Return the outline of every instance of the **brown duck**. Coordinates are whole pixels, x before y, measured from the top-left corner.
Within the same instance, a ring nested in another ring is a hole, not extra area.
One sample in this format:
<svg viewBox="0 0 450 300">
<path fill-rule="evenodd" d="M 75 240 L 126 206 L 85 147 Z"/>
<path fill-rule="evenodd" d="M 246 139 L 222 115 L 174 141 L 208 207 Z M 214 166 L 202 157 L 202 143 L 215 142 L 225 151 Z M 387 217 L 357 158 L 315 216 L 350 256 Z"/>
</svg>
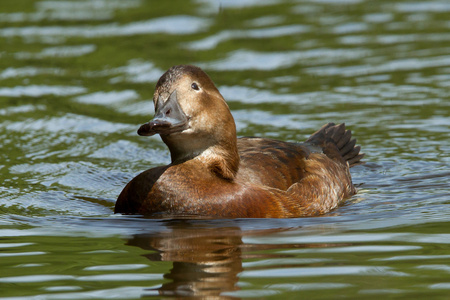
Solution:
<svg viewBox="0 0 450 300">
<path fill-rule="evenodd" d="M 153 100 L 156 112 L 153 119 L 139 128 L 138 134 L 144 136 L 159 134 L 170 151 L 172 161 L 169 165 L 156 167 L 143 172 L 129 182 L 119 196 L 115 206 L 115 213 L 137 214 L 166 217 L 259 218 L 287 218 L 319 215 L 330 211 L 356 192 L 350 176 L 349 168 L 359 163 L 364 154 L 351 138 L 351 132 L 345 129 L 345 125 L 326 124 L 303 143 L 292 143 L 263 138 L 246 137 L 237 139 L 235 123 L 227 104 L 209 76 L 197 66 L 180 65 L 170 68 L 157 82 Z"/>
</svg>

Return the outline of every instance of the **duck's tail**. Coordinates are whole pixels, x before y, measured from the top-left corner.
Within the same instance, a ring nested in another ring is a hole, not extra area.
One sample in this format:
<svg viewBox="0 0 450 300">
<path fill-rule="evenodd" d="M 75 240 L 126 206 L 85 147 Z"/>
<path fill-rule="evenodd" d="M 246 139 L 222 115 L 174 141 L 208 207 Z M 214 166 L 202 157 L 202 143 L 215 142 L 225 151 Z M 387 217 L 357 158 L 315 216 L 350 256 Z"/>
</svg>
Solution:
<svg viewBox="0 0 450 300">
<path fill-rule="evenodd" d="M 356 146 L 356 139 L 351 139 L 352 135 L 350 130 L 345 130 L 345 123 L 337 125 L 333 123 L 328 123 L 323 126 L 310 137 L 307 141 L 308 142 L 319 146 L 323 149 L 325 153 L 330 152 L 326 148 L 330 142 L 335 145 L 340 155 L 344 161 L 348 162 L 349 166 L 352 167 L 356 165 L 363 164 L 361 160 L 365 155 L 364 153 L 360 152 L 361 146 Z"/>
</svg>

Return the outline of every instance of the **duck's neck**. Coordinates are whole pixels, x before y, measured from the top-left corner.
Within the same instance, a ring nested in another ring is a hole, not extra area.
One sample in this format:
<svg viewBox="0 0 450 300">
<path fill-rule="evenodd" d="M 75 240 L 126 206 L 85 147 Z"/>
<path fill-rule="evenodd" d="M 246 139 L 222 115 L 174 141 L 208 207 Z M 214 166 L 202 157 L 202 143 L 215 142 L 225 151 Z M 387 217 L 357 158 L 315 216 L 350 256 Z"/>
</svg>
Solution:
<svg viewBox="0 0 450 300">
<path fill-rule="evenodd" d="M 239 168 L 239 164 L 240 160 L 237 148 L 237 143 L 236 138 L 234 141 L 230 142 L 225 147 L 222 145 L 217 145 L 209 148 L 195 158 L 200 160 L 208 166 L 206 167 L 216 175 L 224 179 L 231 181 L 235 178 Z"/>
<path fill-rule="evenodd" d="M 239 166 L 240 159 L 237 147 L 237 139 L 235 134 L 213 144 L 206 144 L 200 145 L 197 140 L 187 140 L 183 142 L 173 140 L 162 137 L 164 141 L 169 148 L 171 155 L 172 164 L 179 164 L 192 159 L 198 160 L 202 163 L 205 164 L 208 169 L 216 175 L 226 180 L 233 180 L 237 173 Z"/>
</svg>

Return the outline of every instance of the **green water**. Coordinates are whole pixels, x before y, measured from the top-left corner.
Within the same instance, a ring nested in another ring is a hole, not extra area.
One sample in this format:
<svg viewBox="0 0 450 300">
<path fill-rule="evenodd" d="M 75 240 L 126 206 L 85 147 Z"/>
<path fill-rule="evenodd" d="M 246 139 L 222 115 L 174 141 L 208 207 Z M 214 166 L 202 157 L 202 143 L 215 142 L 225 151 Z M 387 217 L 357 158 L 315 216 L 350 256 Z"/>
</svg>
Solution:
<svg viewBox="0 0 450 300">
<path fill-rule="evenodd" d="M 0 245 L 0 299 L 135 299 L 143 297 L 167 298 L 268 299 L 380 299 L 447 299 L 450 292 L 450 206 L 449 163 L 450 101 L 450 3 L 446 1 L 379 1 L 357 0 L 284 1 L 278 0 L 248 1 L 155 1 L 133 0 L 52 1 L 2 0 L 0 4 Z M 124 185 L 141 171 L 169 162 L 169 153 L 159 137 L 139 137 L 135 131 L 153 115 L 152 95 L 155 82 L 170 66 L 182 63 L 197 64 L 206 70 L 228 102 L 237 123 L 238 134 L 269 137 L 289 141 L 301 141 L 326 122 L 346 122 L 366 154 L 366 164 L 352 168 L 352 176 L 360 192 L 340 208 L 322 217 L 280 220 L 159 220 L 113 215 L 114 202 Z"/>
</svg>

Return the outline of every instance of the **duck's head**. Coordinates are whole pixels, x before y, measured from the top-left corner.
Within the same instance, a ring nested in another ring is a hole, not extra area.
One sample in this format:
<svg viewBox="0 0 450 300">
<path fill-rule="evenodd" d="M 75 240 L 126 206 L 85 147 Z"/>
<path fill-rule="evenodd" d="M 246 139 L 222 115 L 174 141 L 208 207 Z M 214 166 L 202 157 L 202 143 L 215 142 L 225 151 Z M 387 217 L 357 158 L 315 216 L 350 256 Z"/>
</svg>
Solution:
<svg viewBox="0 0 450 300">
<path fill-rule="evenodd" d="M 231 162 L 233 177 L 237 171 L 239 160 L 236 143 L 236 132 L 235 123 L 228 106 L 213 82 L 203 70 L 197 67 L 189 65 L 179 65 L 171 68 L 162 75 L 156 85 L 153 101 L 155 106 L 155 116 L 151 121 L 141 126 L 138 131 L 139 135 L 148 136 L 159 134 L 168 147 L 171 153 L 172 163 L 176 163 L 197 157 L 207 161 L 220 158 Z M 225 178 L 230 177 L 225 170 Z"/>
</svg>

